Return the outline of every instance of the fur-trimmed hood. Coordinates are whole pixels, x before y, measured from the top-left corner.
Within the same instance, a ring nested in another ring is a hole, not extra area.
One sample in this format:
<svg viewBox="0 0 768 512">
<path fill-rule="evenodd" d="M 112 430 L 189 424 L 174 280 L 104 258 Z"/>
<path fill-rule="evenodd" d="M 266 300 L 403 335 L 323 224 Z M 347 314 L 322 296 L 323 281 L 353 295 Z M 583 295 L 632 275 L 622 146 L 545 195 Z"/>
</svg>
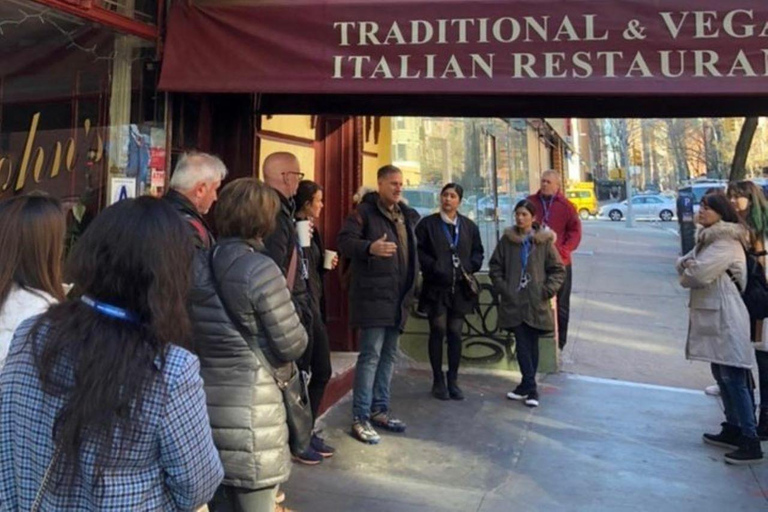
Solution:
<svg viewBox="0 0 768 512">
<path fill-rule="evenodd" d="M 550 229 L 538 228 L 534 230 L 533 238 L 534 244 L 543 245 L 550 241 L 554 244 L 556 240 L 556 233 Z M 511 242 L 519 245 L 523 244 L 524 235 L 519 231 L 517 227 L 506 228 L 503 235 L 508 238 Z"/>
<path fill-rule="evenodd" d="M 741 224 L 720 221 L 708 227 L 703 227 L 699 226 L 696 233 L 697 247 L 702 248 L 713 243 L 718 240 L 725 239 L 731 239 L 737 241 L 746 246 L 749 242 L 749 233 L 746 227 Z"/>
</svg>

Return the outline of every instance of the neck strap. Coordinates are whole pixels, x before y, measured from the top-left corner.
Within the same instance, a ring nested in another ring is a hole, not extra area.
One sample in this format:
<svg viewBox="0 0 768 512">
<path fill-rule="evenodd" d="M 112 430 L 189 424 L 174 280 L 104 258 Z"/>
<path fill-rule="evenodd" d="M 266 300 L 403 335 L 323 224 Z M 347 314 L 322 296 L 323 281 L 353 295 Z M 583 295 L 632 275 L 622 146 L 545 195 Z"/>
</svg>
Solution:
<svg viewBox="0 0 768 512">
<path fill-rule="evenodd" d="M 90 297 L 84 295 L 79 299 L 84 303 L 102 315 L 121 320 L 136 324 L 140 323 L 138 316 L 134 313 L 125 309 L 99 301 L 95 300 Z"/>
</svg>

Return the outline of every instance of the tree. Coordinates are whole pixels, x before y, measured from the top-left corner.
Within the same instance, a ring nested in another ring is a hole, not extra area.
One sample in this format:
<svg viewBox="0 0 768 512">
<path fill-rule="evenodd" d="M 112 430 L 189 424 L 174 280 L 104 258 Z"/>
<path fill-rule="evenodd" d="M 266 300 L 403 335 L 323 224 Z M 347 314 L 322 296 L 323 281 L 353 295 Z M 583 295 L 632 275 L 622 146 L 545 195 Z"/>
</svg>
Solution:
<svg viewBox="0 0 768 512">
<path fill-rule="evenodd" d="M 758 117 L 747 117 L 742 126 L 735 150 L 730 172 L 729 181 L 732 182 L 745 179 L 747 170 L 746 165 L 752 143 L 758 124 Z"/>
</svg>

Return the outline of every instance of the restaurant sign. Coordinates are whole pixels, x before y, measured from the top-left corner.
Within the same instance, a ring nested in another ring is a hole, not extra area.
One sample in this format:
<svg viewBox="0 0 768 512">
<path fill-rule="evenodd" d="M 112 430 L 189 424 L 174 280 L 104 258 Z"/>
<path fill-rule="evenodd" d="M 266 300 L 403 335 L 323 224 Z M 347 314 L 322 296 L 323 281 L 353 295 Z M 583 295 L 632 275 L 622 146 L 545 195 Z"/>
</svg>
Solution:
<svg viewBox="0 0 768 512">
<path fill-rule="evenodd" d="M 308 2 L 287 0 L 262 3 L 254 1 L 175 3 L 170 19 L 161 86 L 169 90 L 295 93 L 427 93 L 610 94 L 764 94 L 768 89 L 768 3 L 764 0 L 573 0 L 492 0 L 478 1 L 392 0 L 383 2 L 334 0 Z"/>
</svg>

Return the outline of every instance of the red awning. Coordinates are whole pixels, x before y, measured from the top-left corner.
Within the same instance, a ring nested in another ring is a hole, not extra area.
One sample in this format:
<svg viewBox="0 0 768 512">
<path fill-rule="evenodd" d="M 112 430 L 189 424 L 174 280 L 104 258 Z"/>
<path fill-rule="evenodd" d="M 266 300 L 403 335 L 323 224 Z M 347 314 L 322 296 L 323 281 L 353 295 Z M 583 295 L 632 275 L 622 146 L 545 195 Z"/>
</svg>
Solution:
<svg viewBox="0 0 768 512">
<path fill-rule="evenodd" d="M 455 0 L 220 0 L 176 1 L 170 15 L 160 87 L 167 90 L 206 92 L 322 93 L 523 94 L 765 94 L 768 89 L 768 0 Z"/>
</svg>

